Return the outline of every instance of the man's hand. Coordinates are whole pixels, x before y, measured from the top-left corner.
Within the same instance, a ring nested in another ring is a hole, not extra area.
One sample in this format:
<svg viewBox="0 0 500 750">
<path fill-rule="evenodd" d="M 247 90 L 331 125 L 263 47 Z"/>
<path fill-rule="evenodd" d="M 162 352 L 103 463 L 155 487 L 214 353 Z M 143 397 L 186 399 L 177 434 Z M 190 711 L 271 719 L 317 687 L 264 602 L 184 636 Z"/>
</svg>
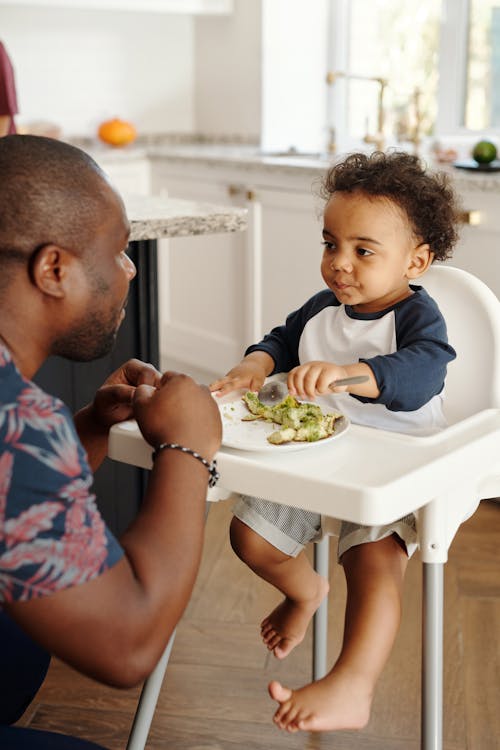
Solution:
<svg viewBox="0 0 500 750">
<path fill-rule="evenodd" d="M 132 404 L 136 387 L 144 385 L 159 389 L 161 382 L 161 373 L 152 365 L 136 359 L 131 359 L 110 375 L 96 393 L 91 408 L 91 414 L 97 423 L 108 430 L 112 425 L 133 418 L 133 409 Z"/>
<path fill-rule="evenodd" d="M 107 452 L 107 442 L 110 427 L 115 424 L 133 418 L 133 410 L 132 401 L 137 387 L 145 386 L 154 389 L 160 386 L 161 380 L 161 375 L 154 366 L 136 359 L 131 359 L 110 375 L 99 389 L 91 403 L 81 409 L 74 417 L 75 426 L 81 441 L 87 451 L 89 463 L 94 472 L 102 462 Z"/>
<path fill-rule="evenodd" d="M 207 387 L 198 384 L 189 376 L 173 372 L 167 372 L 162 377 L 158 389 L 146 384 L 138 385 L 133 398 L 133 413 L 144 437 L 149 444 L 156 446 L 164 442 L 175 442 L 197 451 L 205 458 L 211 459 L 220 446 L 222 435 L 222 426 L 218 408 Z"/>
</svg>

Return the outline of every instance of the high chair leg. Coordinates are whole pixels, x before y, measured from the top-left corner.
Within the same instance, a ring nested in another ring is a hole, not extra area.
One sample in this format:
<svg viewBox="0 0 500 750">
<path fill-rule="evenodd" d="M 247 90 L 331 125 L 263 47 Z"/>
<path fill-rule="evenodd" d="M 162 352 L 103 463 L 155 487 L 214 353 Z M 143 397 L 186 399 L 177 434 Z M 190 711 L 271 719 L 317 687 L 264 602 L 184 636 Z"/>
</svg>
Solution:
<svg viewBox="0 0 500 750">
<path fill-rule="evenodd" d="M 321 679 L 327 673 L 327 638 L 328 616 L 328 597 L 325 598 L 315 614 L 313 620 L 313 681 Z M 329 576 L 329 538 L 326 534 L 321 540 L 314 545 L 314 568 L 317 573 L 326 578 Z"/>
<path fill-rule="evenodd" d="M 423 562 L 423 600 L 422 623 L 422 692 L 421 721 L 421 750 L 442 750 L 443 718 L 443 563 L 427 563 Z"/>
<path fill-rule="evenodd" d="M 152 672 L 144 683 L 132 727 L 127 744 L 126 750 L 144 750 L 164 677 L 173 645 L 175 636 L 175 630 L 169 640 L 163 654 Z"/>
</svg>

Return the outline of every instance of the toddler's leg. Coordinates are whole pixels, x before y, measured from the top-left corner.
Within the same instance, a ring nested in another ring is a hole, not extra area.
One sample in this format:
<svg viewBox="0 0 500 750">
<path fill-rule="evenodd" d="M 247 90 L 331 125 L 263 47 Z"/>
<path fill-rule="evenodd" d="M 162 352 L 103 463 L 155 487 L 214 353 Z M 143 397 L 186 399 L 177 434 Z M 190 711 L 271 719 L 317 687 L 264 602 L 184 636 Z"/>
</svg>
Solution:
<svg viewBox="0 0 500 750">
<path fill-rule="evenodd" d="M 368 722 L 375 685 L 387 661 L 400 624 L 403 581 L 408 559 L 396 536 L 392 535 L 379 541 L 358 545 L 347 550 L 342 558 L 347 584 L 347 602 L 343 643 L 340 655 L 332 670 L 322 679 L 297 690 L 291 690 L 274 681 L 269 684 L 270 696 L 280 703 L 273 720 L 281 728 L 293 732 L 298 730 L 321 731 L 363 728 Z"/>
<path fill-rule="evenodd" d="M 317 608 L 328 592 L 329 582 L 314 571 L 304 553 L 300 552 L 296 557 L 289 556 L 275 547 L 237 518 L 233 518 L 230 531 L 232 547 L 240 559 L 246 563 L 255 573 L 275 587 L 284 594 L 285 598 L 261 623 L 261 635 L 266 646 L 278 658 L 285 658 L 303 639 L 308 625 Z"/>
</svg>

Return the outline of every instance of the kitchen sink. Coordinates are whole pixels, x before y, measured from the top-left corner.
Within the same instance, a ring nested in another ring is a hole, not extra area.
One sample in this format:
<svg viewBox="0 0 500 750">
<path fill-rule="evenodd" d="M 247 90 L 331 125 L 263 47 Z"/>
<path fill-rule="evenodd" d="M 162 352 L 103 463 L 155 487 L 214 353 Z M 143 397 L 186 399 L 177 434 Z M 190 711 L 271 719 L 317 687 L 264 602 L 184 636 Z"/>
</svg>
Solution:
<svg viewBox="0 0 500 750">
<path fill-rule="evenodd" d="M 290 149 L 286 151 L 261 151 L 259 155 L 263 157 L 276 158 L 299 159 L 308 159 L 328 161 L 333 158 L 332 154 L 325 152 L 311 152 L 299 151 L 294 149 Z"/>
</svg>

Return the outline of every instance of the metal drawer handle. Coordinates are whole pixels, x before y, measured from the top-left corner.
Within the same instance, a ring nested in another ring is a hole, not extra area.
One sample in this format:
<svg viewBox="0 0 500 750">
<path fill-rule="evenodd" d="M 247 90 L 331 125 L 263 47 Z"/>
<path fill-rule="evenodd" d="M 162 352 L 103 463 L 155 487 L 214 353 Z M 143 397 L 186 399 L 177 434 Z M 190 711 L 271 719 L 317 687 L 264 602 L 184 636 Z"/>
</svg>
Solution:
<svg viewBox="0 0 500 750">
<path fill-rule="evenodd" d="M 243 186 L 239 185 L 230 184 L 227 188 L 228 196 L 233 197 L 240 196 L 245 198 L 245 200 L 251 202 L 256 200 L 256 195 L 254 191 Z"/>
<path fill-rule="evenodd" d="M 477 226 L 481 224 L 482 218 L 481 211 L 475 209 L 470 210 L 464 210 L 458 214 L 458 219 L 460 223 L 472 226 Z"/>
</svg>

